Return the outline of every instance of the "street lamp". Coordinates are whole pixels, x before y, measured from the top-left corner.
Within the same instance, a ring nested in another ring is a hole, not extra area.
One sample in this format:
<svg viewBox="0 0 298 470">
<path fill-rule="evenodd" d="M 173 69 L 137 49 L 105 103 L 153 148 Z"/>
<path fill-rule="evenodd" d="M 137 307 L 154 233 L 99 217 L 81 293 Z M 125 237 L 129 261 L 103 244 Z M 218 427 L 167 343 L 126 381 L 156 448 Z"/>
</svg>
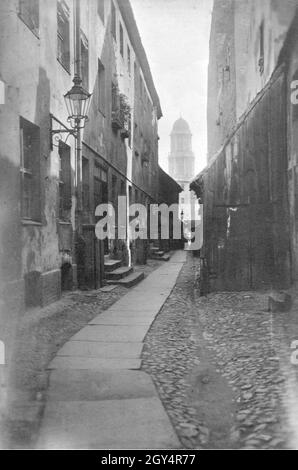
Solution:
<svg viewBox="0 0 298 470">
<path fill-rule="evenodd" d="M 51 127 L 50 131 L 51 137 L 51 144 L 53 147 L 53 136 L 58 134 L 55 140 L 60 140 L 61 135 L 65 133 L 73 135 L 78 140 L 80 129 L 83 129 L 88 118 L 88 114 L 90 103 L 91 94 L 81 86 L 82 80 L 76 73 L 73 80 L 74 85 L 72 87 L 64 96 L 64 98 L 68 114 L 67 120 L 70 124 L 71 128 L 67 128 L 64 124 L 51 114 Z M 59 124 L 59 129 L 53 129 L 53 120 Z M 68 135 L 66 139 L 67 141 Z"/>
<path fill-rule="evenodd" d="M 73 129 L 80 129 L 84 127 L 85 123 L 88 119 L 88 110 L 89 110 L 91 94 L 81 86 L 82 80 L 78 75 L 75 75 L 73 82 L 74 84 L 70 91 L 67 92 L 64 96 L 66 106 L 68 113 L 68 117 L 67 119 Z"/>
</svg>

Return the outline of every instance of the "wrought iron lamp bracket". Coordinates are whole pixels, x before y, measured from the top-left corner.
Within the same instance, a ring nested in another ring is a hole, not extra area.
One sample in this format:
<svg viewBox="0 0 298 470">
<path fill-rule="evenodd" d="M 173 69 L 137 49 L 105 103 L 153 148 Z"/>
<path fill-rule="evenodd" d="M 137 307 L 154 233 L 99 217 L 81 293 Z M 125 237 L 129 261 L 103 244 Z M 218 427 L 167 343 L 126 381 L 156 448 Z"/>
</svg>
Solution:
<svg viewBox="0 0 298 470">
<path fill-rule="evenodd" d="M 50 131 L 50 146 L 52 151 L 54 146 L 59 148 L 59 142 L 62 141 L 65 143 L 67 142 L 69 136 L 72 135 L 77 140 L 77 136 L 78 128 L 69 128 L 65 126 L 62 122 L 51 114 L 50 115 L 51 122 Z M 54 129 L 53 127 L 54 125 L 59 127 Z"/>
</svg>

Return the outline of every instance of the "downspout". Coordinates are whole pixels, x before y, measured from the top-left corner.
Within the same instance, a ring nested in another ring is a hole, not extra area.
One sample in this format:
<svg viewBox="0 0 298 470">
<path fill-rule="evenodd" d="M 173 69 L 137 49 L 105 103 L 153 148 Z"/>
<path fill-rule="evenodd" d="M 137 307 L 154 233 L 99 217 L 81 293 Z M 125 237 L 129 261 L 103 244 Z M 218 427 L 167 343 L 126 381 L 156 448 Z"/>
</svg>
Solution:
<svg viewBox="0 0 298 470">
<path fill-rule="evenodd" d="M 74 17 L 74 58 L 75 56 L 74 65 L 74 70 L 75 78 L 79 78 L 81 84 L 81 49 L 80 26 L 80 0 L 75 0 Z M 77 203 L 77 213 L 80 213 L 82 209 L 82 160 L 81 156 L 82 150 L 81 131 L 79 128 L 81 122 L 77 122 L 76 156 L 76 193 Z M 77 223 L 77 228 L 79 228 L 80 223 Z"/>
</svg>

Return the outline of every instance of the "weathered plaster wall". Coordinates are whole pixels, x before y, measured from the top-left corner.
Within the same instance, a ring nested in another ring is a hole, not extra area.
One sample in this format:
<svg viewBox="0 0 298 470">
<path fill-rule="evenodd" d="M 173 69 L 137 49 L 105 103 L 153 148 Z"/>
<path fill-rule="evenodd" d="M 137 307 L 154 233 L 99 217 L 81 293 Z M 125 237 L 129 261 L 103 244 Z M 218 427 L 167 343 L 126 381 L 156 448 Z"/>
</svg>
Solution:
<svg viewBox="0 0 298 470">
<path fill-rule="evenodd" d="M 57 61 L 57 15 L 56 2 L 52 0 L 40 1 L 39 30 L 38 38 L 18 16 L 18 0 L 4 0 L 1 5 L 0 79 L 5 83 L 7 105 L 1 107 L 1 160 L 7 160 L 7 170 L 2 180 L 8 182 L 1 193 L 1 218 L 4 222 L 5 229 L 1 228 L 0 241 L 9 239 L 10 251 L 3 255 L 4 277 L 15 279 L 33 271 L 46 272 L 59 270 L 64 260 L 74 262 L 74 254 L 71 248 L 66 252 L 61 246 L 59 233 L 67 228 L 59 220 L 59 157 L 57 148 L 50 149 L 50 113 L 67 125 L 67 116 L 63 95 L 71 88 L 74 71 L 73 16 L 74 0 L 65 0 L 69 7 L 70 31 L 70 74 Z M 117 196 L 122 190 L 122 183 L 128 184 L 126 177 L 154 198 L 157 198 L 158 182 L 158 163 L 156 95 L 143 50 L 130 13 L 124 17 L 118 2 L 114 1 L 116 9 L 116 40 L 111 36 L 111 0 L 105 0 L 105 17 L 103 22 L 97 12 L 97 0 L 81 1 L 81 28 L 88 40 L 89 54 L 89 90 L 92 94 L 89 119 L 83 132 L 83 155 L 90 160 L 90 212 L 84 215 L 84 223 L 94 224 L 93 175 L 94 162 L 96 158 L 108 172 L 109 200 L 113 195 L 112 177 L 117 175 L 118 181 L 116 190 Z M 20 195 L 19 190 L 20 144 L 19 120 L 20 116 L 39 126 L 41 144 L 40 155 L 41 221 L 20 221 Z M 119 91 L 127 96 L 132 110 L 132 133 L 131 144 L 111 128 L 111 91 L 112 81 L 118 85 Z M 142 154 L 137 161 L 133 148 L 134 138 L 134 118 L 137 114 L 136 106 L 140 115 L 140 124 L 150 149 L 148 166 L 142 164 Z M 140 69 L 150 105 L 135 99 L 134 61 L 145 66 L 144 71 Z M 69 229 L 75 229 L 75 141 L 71 135 L 66 142 L 71 148 L 72 190 L 72 203 Z M 105 67 L 104 110 L 98 106 L 98 58 Z M 123 26 L 124 38 L 124 57 L 120 55 L 119 20 Z M 131 52 L 131 73 L 128 72 L 127 57 L 127 44 Z M 130 35 L 134 28 L 134 40 Z"/>
<path fill-rule="evenodd" d="M 13 151 L 18 167 L 20 163 L 19 130 L 19 117 L 21 116 L 40 127 L 41 147 L 40 152 L 41 216 L 40 224 L 24 222 L 22 230 L 22 274 L 31 271 L 48 271 L 59 267 L 60 261 L 57 232 L 57 197 L 59 168 L 57 150 L 51 152 L 49 135 L 50 121 L 49 116 L 51 112 L 62 121 L 66 122 L 66 114 L 63 96 L 63 90 L 67 91 L 72 86 L 71 77 L 59 64 L 56 57 L 56 4 L 49 0 L 44 0 L 40 5 L 40 32 L 37 38 L 32 32 L 18 17 L 18 1 L 1 2 L 1 49 L 0 54 L 2 76 L 5 83 L 10 90 L 14 90 L 12 107 L 13 111 L 12 125 L 1 126 L 1 132 L 9 137 L 9 142 L 15 142 L 17 146 Z M 72 167 L 74 172 L 74 152 L 72 152 Z M 6 152 L 12 155 L 12 149 L 7 148 Z M 69 144 L 73 147 L 73 139 L 69 138 Z"/>
<path fill-rule="evenodd" d="M 285 42 L 286 36 L 295 14 L 298 3 L 297 0 L 215 0 L 213 10 L 210 40 L 210 50 L 208 88 L 208 156 L 209 160 L 217 153 L 239 119 L 257 95 L 269 81 L 276 67 L 279 55 Z M 264 29 L 264 67 L 261 72 L 259 61 L 260 57 L 260 39 L 262 22 Z"/>
<path fill-rule="evenodd" d="M 248 106 L 269 80 L 277 64 L 278 58 L 285 41 L 287 33 L 295 15 L 296 9 L 298 4 L 297 0 L 248 0 L 236 0 L 234 21 L 235 25 L 236 83 L 237 120 L 243 114 Z M 260 57 L 260 28 L 263 21 L 264 27 L 264 72 L 260 73 L 259 61 Z"/>
<path fill-rule="evenodd" d="M 235 64 L 234 41 L 234 0 L 214 0 L 210 38 L 210 50 L 208 74 L 208 102 L 207 111 L 208 133 L 208 159 L 210 159 L 221 147 L 236 121 L 235 106 L 236 106 L 235 85 Z"/>
<path fill-rule="evenodd" d="M 296 20 L 293 26 L 289 37 L 288 46 L 284 52 L 284 59 L 287 65 L 287 94 L 286 98 L 288 111 L 287 116 L 287 130 L 288 152 L 287 166 L 288 172 L 288 191 L 289 199 L 290 225 L 292 256 L 292 275 L 293 281 L 297 282 L 298 278 L 298 165 L 298 118 L 297 105 L 291 102 L 291 95 L 293 91 L 291 87 L 292 82 L 298 79 L 298 19 L 296 16 Z"/>
</svg>

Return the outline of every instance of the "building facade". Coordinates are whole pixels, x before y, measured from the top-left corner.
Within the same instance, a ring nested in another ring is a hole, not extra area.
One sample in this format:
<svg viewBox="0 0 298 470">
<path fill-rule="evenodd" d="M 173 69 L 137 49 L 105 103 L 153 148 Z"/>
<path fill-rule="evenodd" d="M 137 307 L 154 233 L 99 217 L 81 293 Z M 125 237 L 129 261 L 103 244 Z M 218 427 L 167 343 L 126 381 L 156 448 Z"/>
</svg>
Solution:
<svg viewBox="0 0 298 470">
<path fill-rule="evenodd" d="M 294 45 L 293 35 L 297 28 L 297 1 L 278 2 L 271 0 L 260 2 L 255 1 L 215 1 L 211 28 L 208 97 L 208 167 L 190 184 L 204 204 L 204 248 L 202 252 L 202 263 L 204 270 L 205 290 L 237 290 L 263 287 L 276 288 L 288 287 L 297 280 L 297 234 L 295 216 L 295 148 L 295 108 L 291 102 L 291 83 L 295 77 L 297 54 Z"/>
<path fill-rule="evenodd" d="M 192 135 L 188 123 L 183 118 L 179 118 L 174 124 L 170 137 L 171 141 L 171 149 L 168 159 L 169 169 L 169 173 L 174 180 L 176 180 L 182 189 L 179 198 L 179 215 L 186 221 L 194 220 L 197 202 L 194 193 L 190 189 L 189 185 L 195 174 L 195 157 L 192 148 Z"/>
<path fill-rule="evenodd" d="M 1 89 L 0 122 L 1 141 L 0 148 L 1 171 L 0 178 L 0 278 L 1 306 L 0 324 L 1 336 L 7 345 L 13 334 L 11 319 L 26 307 L 45 305 L 58 299 L 62 291 L 78 287 L 93 289 L 101 286 L 104 279 L 104 255 L 109 255 L 126 263 L 146 261 L 146 243 L 136 248 L 127 229 L 126 239 L 98 241 L 95 235 L 95 209 L 99 204 L 111 202 L 117 215 L 118 196 L 127 196 L 127 206 L 135 201 L 147 204 L 158 201 L 158 120 L 162 115 L 159 100 L 129 0 L 104 0 L 3 0 L 0 6 L 1 43 L 0 48 L 0 77 Z M 80 160 L 78 164 L 78 143 L 72 134 L 65 132 L 70 126 L 63 96 L 72 86 L 79 49 L 82 86 L 91 93 L 88 120 L 81 134 Z M 78 191 L 81 191 L 81 208 L 78 203 Z M 116 215 L 115 228 L 117 238 L 118 223 Z M 51 135 L 51 130 L 62 131 Z"/>
<path fill-rule="evenodd" d="M 160 204 L 164 204 L 169 208 L 174 205 L 179 206 L 179 198 L 182 191 L 182 187 L 161 168 L 159 166 L 159 194 L 158 199 Z M 181 236 L 179 240 L 175 238 L 174 227 L 174 223 L 176 227 L 180 226 L 180 234 L 182 234 L 182 228 L 181 221 L 179 217 L 179 210 L 176 214 L 175 212 L 169 214 L 169 236 L 167 240 L 161 239 L 159 241 L 159 246 L 163 251 L 167 252 L 171 250 L 179 249 L 183 248 L 183 240 Z"/>
</svg>

